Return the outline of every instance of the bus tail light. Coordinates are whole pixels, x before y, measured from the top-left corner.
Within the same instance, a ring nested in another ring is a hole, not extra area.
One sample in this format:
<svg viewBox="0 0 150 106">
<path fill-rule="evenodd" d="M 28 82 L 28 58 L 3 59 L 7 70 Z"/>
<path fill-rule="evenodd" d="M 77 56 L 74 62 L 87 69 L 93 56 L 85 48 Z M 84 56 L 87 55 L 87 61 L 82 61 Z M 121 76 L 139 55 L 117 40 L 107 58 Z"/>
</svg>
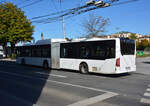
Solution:
<svg viewBox="0 0 150 106">
<path fill-rule="evenodd" d="M 116 62 L 116 66 L 119 67 L 120 67 L 120 58 L 117 58 Z"/>
</svg>

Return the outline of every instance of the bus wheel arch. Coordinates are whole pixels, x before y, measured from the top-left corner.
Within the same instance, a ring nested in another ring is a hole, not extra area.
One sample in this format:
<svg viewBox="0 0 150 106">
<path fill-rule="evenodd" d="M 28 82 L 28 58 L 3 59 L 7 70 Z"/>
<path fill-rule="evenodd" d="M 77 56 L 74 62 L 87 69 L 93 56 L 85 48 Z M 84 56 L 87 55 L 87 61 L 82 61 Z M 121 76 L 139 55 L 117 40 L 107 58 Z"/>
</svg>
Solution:
<svg viewBox="0 0 150 106">
<path fill-rule="evenodd" d="M 43 67 L 44 69 L 48 69 L 49 68 L 48 63 L 47 59 L 46 61 L 45 59 L 43 62 Z"/>
<path fill-rule="evenodd" d="M 79 70 L 82 74 L 86 74 L 89 73 L 89 68 L 86 62 L 81 62 L 79 66 Z"/>
</svg>

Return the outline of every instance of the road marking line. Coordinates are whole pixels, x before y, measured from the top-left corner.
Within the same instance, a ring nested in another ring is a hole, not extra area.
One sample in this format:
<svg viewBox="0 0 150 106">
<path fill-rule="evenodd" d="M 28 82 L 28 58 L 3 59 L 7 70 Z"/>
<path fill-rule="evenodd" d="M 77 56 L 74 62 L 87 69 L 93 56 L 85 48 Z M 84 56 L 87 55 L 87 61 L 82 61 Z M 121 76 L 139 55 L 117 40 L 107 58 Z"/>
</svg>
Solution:
<svg viewBox="0 0 150 106">
<path fill-rule="evenodd" d="M 148 92 L 144 93 L 144 96 L 150 96 L 150 93 L 146 93 Z"/>
<path fill-rule="evenodd" d="M 113 92 L 108 91 L 95 88 L 84 86 L 74 84 L 62 82 L 51 80 L 49 80 L 47 81 L 52 82 L 65 85 L 71 86 L 75 87 L 82 88 L 95 91 L 104 92 L 114 94 L 118 94 Z"/>
<path fill-rule="evenodd" d="M 44 80 L 44 81 L 47 80 L 49 82 L 58 83 L 56 84 L 61 84 L 74 87 L 82 88 L 91 90 L 96 91 L 110 93 L 115 95 L 119 95 L 116 93 L 105 90 L 95 88 L 84 86 L 74 84 L 62 82 L 57 81 L 53 80 L 46 79 L 42 78 L 40 78 L 29 76 L 12 73 L 6 72 L 2 72 L 0 73 L 4 73 L 12 75 L 19 76 L 27 78 L 35 79 Z"/>
<path fill-rule="evenodd" d="M 104 93 L 104 94 L 93 97 L 83 100 L 77 102 L 69 105 L 67 106 L 86 106 L 91 105 L 95 103 L 100 102 L 109 98 L 114 97 L 112 96 L 117 96 L 117 94 L 108 93 Z"/>
<path fill-rule="evenodd" d="M 54 74 L 48 74 L 40 72 L 35 72 L 39 74 L 54 76 L 55 77 L 67 78 L 67 76 L 60 75 Z"/>
<path fill-rule="evenodd" d="M 142 98 L 140 102 L 143 103 L 145 103 L 150 104 L 150 99 L 148 99 Z"/>
<path fill-rule="evenodd" d="M 67 78 L 67 76 L 65 76 L 54 74 L 50 74 L 50 76 L 60 77 L 63 78 Z"/>
<path fill-rule="evenodd" d="M 146 91 L 150 91 L 149 87 L 147 90 L 146 88 Z"/>
</svg>

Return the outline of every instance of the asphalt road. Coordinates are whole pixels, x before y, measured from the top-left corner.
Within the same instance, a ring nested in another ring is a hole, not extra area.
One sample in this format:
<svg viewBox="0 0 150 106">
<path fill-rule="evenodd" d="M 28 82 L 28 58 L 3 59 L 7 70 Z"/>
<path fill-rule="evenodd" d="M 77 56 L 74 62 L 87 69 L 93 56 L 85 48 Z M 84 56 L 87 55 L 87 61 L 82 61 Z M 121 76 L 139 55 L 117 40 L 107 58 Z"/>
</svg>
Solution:
<svg viewBox="0 0 150 106">
<path fill-rule="evenodd" d="M 94 74 L 84 75 L 77 72 L 72 72 L 64 70 L 45 70 L 41 68 L 26 66 L 19 65 L 12 61 L 0 60 L 0 106 L 150 106 L 150 73 L 149 75 L 150 68 L 149 59 L 145 58 L 141 58 L 141 60 L 137 60 L 137 72 L 128 74 L 118 75 L 106 75 Z"/>
</svg>

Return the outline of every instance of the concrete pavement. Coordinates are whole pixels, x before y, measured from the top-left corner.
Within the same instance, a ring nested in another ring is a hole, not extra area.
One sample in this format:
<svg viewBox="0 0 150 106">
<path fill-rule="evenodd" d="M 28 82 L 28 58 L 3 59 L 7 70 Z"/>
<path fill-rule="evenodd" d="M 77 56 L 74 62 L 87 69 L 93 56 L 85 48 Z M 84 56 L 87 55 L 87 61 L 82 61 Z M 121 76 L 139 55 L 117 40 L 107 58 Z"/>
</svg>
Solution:
<svg viewBox="0 0 150 106">
<path fill-rule="evenodd" d="M 0 61 L 0 84 L 1 82 L 0 91 L 0 105 L 5 106 L 10 106 L 10 104 L 14 106 L 36 106 L 34 105 L 43 106 L 81 106 L 145 106 L 145 103 L 149 103 L 150 99 L 149 95 L 148 95 L 150 87 L 149 88 L 150 82 L 150 76 L 147 72 L 148 69 L 143 66 L 149 67 L 147 63 L 149 59 L 148 58 L 144 59 L 140 58 L 142 59 L 137 60 L 137 67 L 142 69 L 134 73 L 122 75 L 108 75 L 94 74 L 84 75 L 77 72 L 73 72 L 62 70 L 43 70 L 42 68 L 38 68 L 29 66 L 24 66 L 16 64 L 12 61 Z M 143 69 L 145 74 L 139 74 Z M 146 68 L 146 72 L 145 71 Z"/>
<path fill-rule="evenodd" d="M 137 58 L 136 60 L 136 64 L 137 68 L 136 73 L 145 74 L 150 75 L 150 57 L 145 57 L 143 58 Z"/>
</svg>

